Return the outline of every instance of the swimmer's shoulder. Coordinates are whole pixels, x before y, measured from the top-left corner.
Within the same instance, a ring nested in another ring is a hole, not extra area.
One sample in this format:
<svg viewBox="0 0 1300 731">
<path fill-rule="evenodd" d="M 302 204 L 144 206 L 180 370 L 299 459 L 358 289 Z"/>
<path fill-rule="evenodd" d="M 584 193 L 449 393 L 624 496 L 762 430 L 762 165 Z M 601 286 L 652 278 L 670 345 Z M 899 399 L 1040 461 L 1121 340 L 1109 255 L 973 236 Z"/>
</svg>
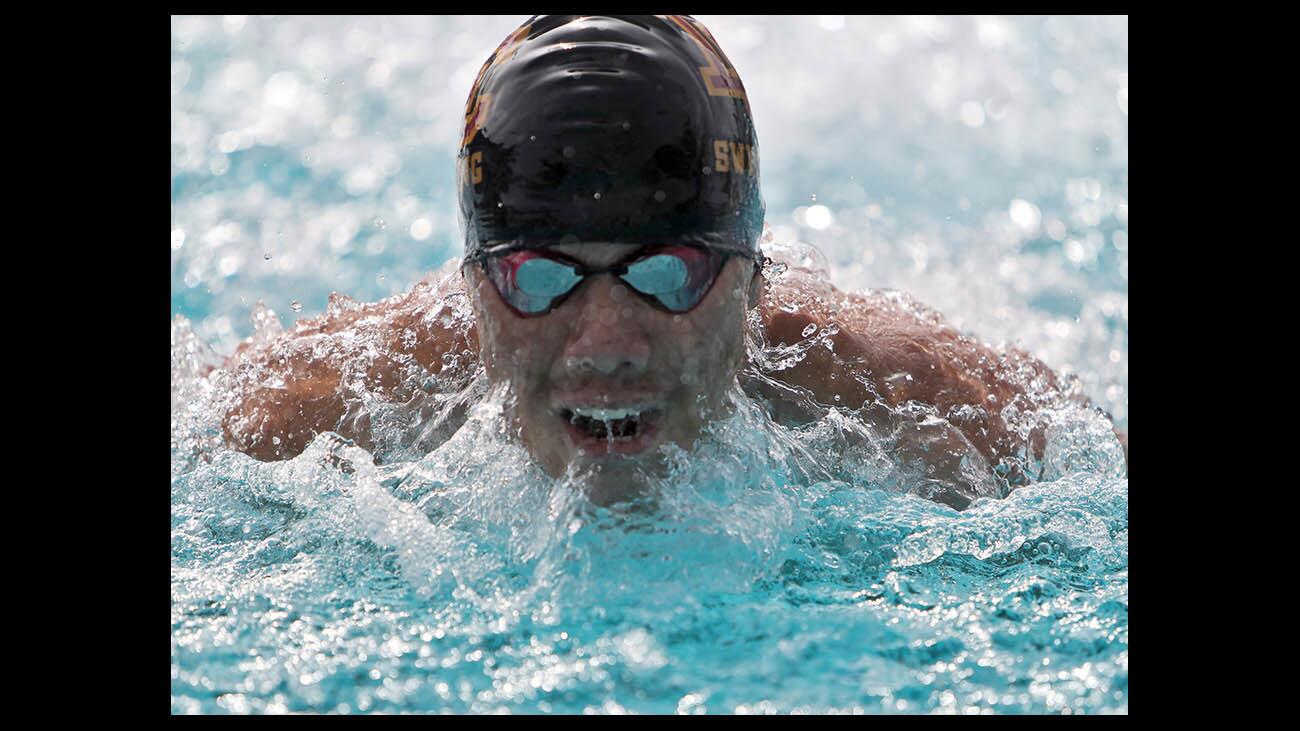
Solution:
<svg viewBox="0 0 1300 731">
<path fill-rule="evenodd" d="M 907 361 L 910 355 L 927 350 L 923 344 L 940 340 L 957 340 L 961 335 L 935 310 L 925 305 L 905 291 L 888 289 L 841 290 L 825 279 L 806 275 L 784 277 L 767 287 L 760 310 L 769 344 L 793 344 L 819 335 L 833 343 L 832 350 L 842 356 L 871 361 Z"/>
</svg>

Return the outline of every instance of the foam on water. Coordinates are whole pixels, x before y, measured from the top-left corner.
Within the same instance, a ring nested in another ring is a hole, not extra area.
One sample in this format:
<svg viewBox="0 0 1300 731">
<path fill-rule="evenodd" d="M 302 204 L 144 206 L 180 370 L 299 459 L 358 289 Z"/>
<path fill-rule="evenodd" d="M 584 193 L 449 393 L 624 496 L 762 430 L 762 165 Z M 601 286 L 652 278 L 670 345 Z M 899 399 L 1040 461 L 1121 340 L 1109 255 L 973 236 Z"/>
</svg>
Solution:
<svg viewBox="0 0 1300 731">
<path fill-rule="evenodd" d="M 532 463 L 507 426 L 504 389 L 487 390 L 452 436 L 424 457 L 376 464 L 372 454 L 332 434 L 322 434 L 297 458 L 267 464 L 221 448 L 191 456 L 177 451 L 173 486 L 173 703 L 175 711 L 396 710 L 615 712 L 729 711 L 1114 710 L 1126 708 L 1127 480 L 1114 434 L 1088 409 L 1053 416 L 1041 480 L 1002 499 L 983 497 L 962 513 L 922 497 L 929 484 L 914 485 L 855 413 L 830 406 L 816 423 L 793 428 L 778 425 L 736 385 L 730 418 L 714 423 L 692 452 L 667 445 L 669 468 L 636 503 L 602 507 L 586 500 L 581 471 L 550 480 Z M 221 369 L 177 381 L 178 390 L 193 394 L 201 381 L 221 381 Z M 857 440 L 858 457 L 833 448 Z"/>
</svg>

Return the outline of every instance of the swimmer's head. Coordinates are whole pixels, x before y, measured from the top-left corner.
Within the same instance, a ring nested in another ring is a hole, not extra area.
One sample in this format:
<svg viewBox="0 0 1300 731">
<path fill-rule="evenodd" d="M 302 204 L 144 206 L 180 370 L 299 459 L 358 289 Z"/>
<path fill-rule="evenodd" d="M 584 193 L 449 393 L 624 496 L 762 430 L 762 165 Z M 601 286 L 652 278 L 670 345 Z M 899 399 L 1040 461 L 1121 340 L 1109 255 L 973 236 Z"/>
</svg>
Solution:
<svg viewBox="0 0 1300 731">
<path fill-rule="evenodd" d="M 743 83 L 707 29 L 689 16 L 560 16 L 535 16 L 506 38 L 482 67 L 468 99 L 459 163 L 460 212 L 464 226 L 466 259 L 507 247 L 534 247 L 594 241 L 640 244 L 684 244 L 752 255 L 757 252 L 764 211 L 759 189 L 758 146 Z"/>
<path fill-rule="evenodd" d="M 499 46 L 479 73 L 468 102 L 459 173 L 467 277 L 476 314 L 481 356 L 490 380 L 512 391 L 512 413 L 526 447 L 548 472 L 557 476 L 576 463 L 597 469 L 596 490 L 604 500 L 621 498 L 635 479 L 627 472 L 658 463 L 659 446 L 671 442 L 688 448 L 705 424 L 720 415 L 744 359 L 745 312 L 761 295 L 759 239 L 763 218 L 756 139 L 743 84 L 707 28 L 686 16 L 540 16 L 524 24 Z"/>
</svg>

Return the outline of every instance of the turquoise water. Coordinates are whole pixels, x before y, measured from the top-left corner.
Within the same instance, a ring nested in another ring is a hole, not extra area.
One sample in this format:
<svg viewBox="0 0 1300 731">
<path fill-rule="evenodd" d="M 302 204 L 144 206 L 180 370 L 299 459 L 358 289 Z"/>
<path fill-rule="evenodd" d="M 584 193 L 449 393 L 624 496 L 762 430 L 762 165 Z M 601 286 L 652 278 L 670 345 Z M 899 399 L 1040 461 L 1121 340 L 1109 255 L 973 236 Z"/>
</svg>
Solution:
<svg viewBox="0 0 1300 731">
<path fill-rule="evenodd" d="M 333 307 L 401 292 L 457 255 L 452 166 L 465 93 L 484 56 L 523 18 L 229 18 L 173 18 L 172 112 L 172 708 L 184 712 L 632 712 L 1127 713 L 1128 478 L 1104 419 L 1089 411 L 1045 408 L 1017 417 L 1050 435 L 1035 481 L 1003 498 L 981 498 L 962 513 L 922 497 L 934 480 L 893 462 L 890 436 L 865 427 L 851 411 L 820 405 L 807 425 L 779 427 L 738 390 L 737 411 L 659 483 L 647 504 L 613 512 L 586 504 L 573 477 L 545 480 L 499 429 L 499 403 L 468 362 L 450 369 L 470 412 L 440 425 L 417 408 L 356 393 L 356 406 L 380 426 L 374 454 L 323 435 L 298 459 L 264 464 L 220 447 L 216 426 L 235 375 L 207 370 L 244 337 L 265 337 Z M 1127 428 L 1127 19 L 1117 18 L 702 17 L 745 78 L 760 135 L 772 251 L 798 268 L 810 242 L 819 252 L 803 263 L 845 289 L 884 287 L 906 290 L 982 340 L 1016 343 L 1078 380 L 1080 390 Z M 750 343 L 759 375 L 790 352 Z M 447 316 L 463 322 L 463 303 L 448 303 Z"/>
</svg>

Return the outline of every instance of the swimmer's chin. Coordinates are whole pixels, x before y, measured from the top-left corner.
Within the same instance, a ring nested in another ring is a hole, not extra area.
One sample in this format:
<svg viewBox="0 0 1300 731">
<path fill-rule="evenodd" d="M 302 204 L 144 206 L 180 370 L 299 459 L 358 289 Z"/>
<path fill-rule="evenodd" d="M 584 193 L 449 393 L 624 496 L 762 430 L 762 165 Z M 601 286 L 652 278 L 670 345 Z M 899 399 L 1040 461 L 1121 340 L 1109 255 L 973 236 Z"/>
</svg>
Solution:
<svg viewBox="0 0 1300 731">
<path fill-rule="evenodd" d="M 666 470 L 666 461 L 661 450 L 656 448 L 638 455 L 609 454 L 593 455 L 576 452 L 563 471 L 563 477 L 595 506 L 610 507 L 620 504 L 638 504 L 651 499 Z"/>
<path fill-rule="evenodd" d="M 654 480 L 641 465 L 630 460 L 622 462 L 604 462 L 579 470 L 576 483 L 589 501 L 594 505 L 607 508 L 622 505 L 635 505 L 643 503 L 650 499 L 654 492 Z"/>
</svg>

